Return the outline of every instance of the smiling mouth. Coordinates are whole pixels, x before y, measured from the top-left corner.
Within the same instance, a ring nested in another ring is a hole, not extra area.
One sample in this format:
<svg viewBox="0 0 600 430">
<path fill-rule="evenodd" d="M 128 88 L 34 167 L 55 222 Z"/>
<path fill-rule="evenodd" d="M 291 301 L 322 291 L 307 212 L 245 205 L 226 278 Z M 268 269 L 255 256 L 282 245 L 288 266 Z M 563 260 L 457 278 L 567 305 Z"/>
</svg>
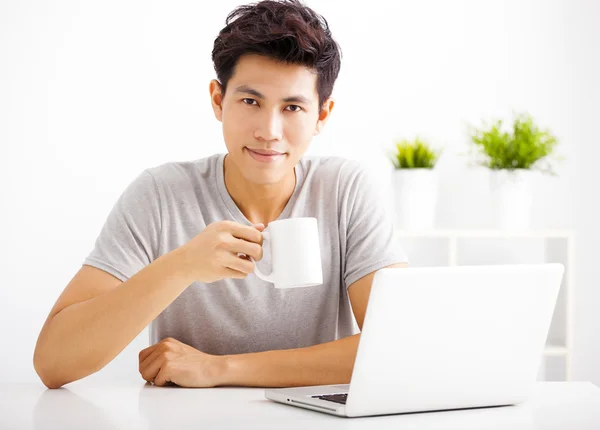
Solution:
<svg viewBox="0 0 600 430">
<path fill-rule="evenodd" d="M 257 149 L 252 149 L 245 147 L 251 157 L 256 160 L 262 162 L 273 162 L 281 159 L 285 157 L 286 153 L 271 150 Z"/>
</svg>

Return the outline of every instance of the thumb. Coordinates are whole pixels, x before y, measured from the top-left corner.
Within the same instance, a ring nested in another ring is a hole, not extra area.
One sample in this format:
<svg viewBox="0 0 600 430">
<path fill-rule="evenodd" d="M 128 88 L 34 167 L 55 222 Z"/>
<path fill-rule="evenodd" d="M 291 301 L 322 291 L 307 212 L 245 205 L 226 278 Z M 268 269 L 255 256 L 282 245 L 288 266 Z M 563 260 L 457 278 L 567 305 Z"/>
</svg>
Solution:
<svg viewBox="0 0 600 430">
<path fill-rule="evenodd" d="M 257 224 L 253 224 L 253 228 L 254 227 L 260 231 L 262 232 L 265 228 L 264 224 L 263 223 L 259 223 Z"/>
</svg>

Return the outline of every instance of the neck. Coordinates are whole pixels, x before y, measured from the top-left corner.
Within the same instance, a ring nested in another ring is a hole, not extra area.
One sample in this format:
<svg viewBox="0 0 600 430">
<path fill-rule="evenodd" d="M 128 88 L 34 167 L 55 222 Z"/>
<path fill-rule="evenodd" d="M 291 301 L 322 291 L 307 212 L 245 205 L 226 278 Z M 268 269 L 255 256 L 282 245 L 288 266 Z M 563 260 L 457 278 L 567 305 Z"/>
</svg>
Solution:
<svg viewBox="0 0 600 430">
<path fill-rule="evenodd" d="M 247 219 L 254 224 L 261 223 L 265 225 L 279 217 L 294 192 L 296 181 L 295 173 L 293 170 L 280 181 L 272 184 L 257 184 L 249 183 L 241 174 L 231 161 L 227 155 L 224 160 L 224 179 L 226 188 L 235 203 Z"/>
</svg>

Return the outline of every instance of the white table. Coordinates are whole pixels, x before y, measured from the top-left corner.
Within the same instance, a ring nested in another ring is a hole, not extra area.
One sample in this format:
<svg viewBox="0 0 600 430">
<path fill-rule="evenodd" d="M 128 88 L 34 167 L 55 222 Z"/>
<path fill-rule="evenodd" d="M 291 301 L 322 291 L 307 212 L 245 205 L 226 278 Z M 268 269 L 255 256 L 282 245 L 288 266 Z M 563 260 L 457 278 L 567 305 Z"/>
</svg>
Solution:
<svg viewBox="0 0 600 430">
<path fill-rule="evenodd" d="M 270 402 L 264 398 L 264 390 L 239 388 L 187 389 L 172 387 L 160 388 L 148 384 L 124 382 L 108 383 L 82 380 L 58 390 L 47 390 L 40 384 L 1 384 L 0 389 L 0 429 L 18 430 L 23 429 L 201 429 L 334 429 L 445 429 L 476 430 L 505 429 L 516 430 L 525 429 L 600 430 L 600 389 L 589 382 L 542 382 L 537 384 L 529 401 L 521 406 L 360 418 L 342 418 Z"/>
</svg>

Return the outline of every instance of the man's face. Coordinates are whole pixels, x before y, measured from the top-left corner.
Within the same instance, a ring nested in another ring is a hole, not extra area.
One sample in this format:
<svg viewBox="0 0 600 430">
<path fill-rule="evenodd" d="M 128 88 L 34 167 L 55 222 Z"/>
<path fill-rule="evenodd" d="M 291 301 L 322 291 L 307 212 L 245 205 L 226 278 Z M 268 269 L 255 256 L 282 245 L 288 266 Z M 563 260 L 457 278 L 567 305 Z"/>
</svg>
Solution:
<svg viewBox="0 0 600 430">
<path fill-rule="evenodd" d="M 320 114 L 316 87 L 317 75 L 311 70 L 303 66 L 285 64 L 260 55 L 245 55 L 239 59 L 232 76 L 228 82 L 226 94 L 222 97 L 220 85 L 214 80 L 210 84 L 211 97 L 216 117 L 222 122 L 225 142 L 229 153 L 228 158 L 247 181 L 263 185 L 277 183 L 290 173 L 300 158 L 306 151 L 313 136 L 319 132 L 324 124 L 333 105 L 333 101 L 327 100 Z"/>
</svg>

